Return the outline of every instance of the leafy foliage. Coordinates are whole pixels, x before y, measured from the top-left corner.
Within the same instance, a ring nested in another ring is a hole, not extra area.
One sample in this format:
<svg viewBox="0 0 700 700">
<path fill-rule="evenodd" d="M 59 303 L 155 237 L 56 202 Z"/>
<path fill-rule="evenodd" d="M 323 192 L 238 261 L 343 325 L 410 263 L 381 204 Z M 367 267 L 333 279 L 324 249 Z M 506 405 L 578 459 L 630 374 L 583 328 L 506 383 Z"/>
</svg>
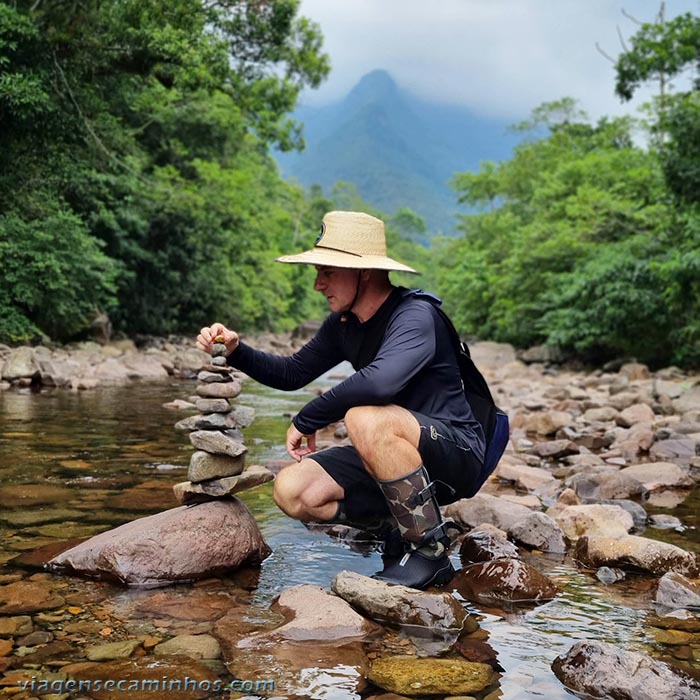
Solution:
<svg viewBox="0 0 700 700">
<path fill-rule="evenodd" d="M 225 0 L 212 4 L 194 0 L 95 0 L 67 5 L 59 0 L 28 3 L 0 4 L 0 207 L 3 214 L 0 243 L 3 278 L 0 297 L 0 338 L 17 340 L 44 332 L 60 340 L 73 336 L 89 323 L 91 311 L 110 309 L 118 328 L 127 332 L 161 333 L 194 329 L 215 318 L 259 328 L 286 327 L 302 318 L 310 290 L 298 284 L 298 271 L 269 264 L 276 251 L 282 253 L 310 205 L 301 191 L 282 182 L 267 151 L 272 143 L 283 150 L 299 145 L 299 127 L 287 118 L 303 86 L 319 84 L 329 69 L 317 26 L 297 16 L 298 0 Z"/>
</svg>

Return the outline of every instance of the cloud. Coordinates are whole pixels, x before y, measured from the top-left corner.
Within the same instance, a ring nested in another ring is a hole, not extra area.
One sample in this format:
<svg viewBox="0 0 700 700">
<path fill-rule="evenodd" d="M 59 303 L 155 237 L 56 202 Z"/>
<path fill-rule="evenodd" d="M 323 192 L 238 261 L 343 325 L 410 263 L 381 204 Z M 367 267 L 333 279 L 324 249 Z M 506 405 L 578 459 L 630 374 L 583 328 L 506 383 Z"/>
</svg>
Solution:
<svg viewBox="0 0 700 700">
<path fill-rule="evenodd" d="M 527 116 L 539 103 L 573 96 L 592 117 L 630 113 L 654 92 L 650 87 L 632 105 L 621 103 L 614 93 L 614 66 L 596 48 L 596 42 L 614 58 L 621 50 L 618 28 L 624 37 L 632 36 L 638 26 L 622 14 L 623 3 L 609 0 L 399 0 L 302 0 L 301 13 L 320 24 L 332 65 L 331 77 L 318 92 L 304 94 L 304 101 L 315 105 L 341 99 L 365 73 L 378 68 L 386 69 L 403 88 L 433 100 L 463 105 L 479 114 L 517 121 Z M 635 0 L 627 10 L 641 21 L 653 21 L 659 10 L 659 0 Z M 698 10 L 698 0 L 666 0 L 666 18 Z"/>
</svg>

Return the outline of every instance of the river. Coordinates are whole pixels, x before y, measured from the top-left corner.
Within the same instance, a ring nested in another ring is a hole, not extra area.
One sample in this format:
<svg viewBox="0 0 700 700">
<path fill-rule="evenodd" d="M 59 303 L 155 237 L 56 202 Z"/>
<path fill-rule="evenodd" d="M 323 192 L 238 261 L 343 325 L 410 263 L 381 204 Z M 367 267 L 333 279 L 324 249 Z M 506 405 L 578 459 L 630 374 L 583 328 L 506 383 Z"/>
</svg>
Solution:
<svg viewBox="0 0 700 700">
<path fill-rule="evenodd" d="M 176 505 L 169 491 L 174 483 L 185 480 L 190 448 L 186 434 L 175 431 L 172 425 L 187 413 L 162 407 L 164 403 L 193 394 L 194 382 L 175 380 L 163 383 L 137 384 L 77 393 L 61 390 L 0 392 L 0 494 L 4 486 L 32 484 L 40 495 L 42 487 L 65 487 L 65 496 L 60 501 L 0 503 L 0 574 L 29 573 L 13 564 L 12 557 L 57 540 L 90 535 L 128 521 Z M 500 697 L 510 700 L 561 700 L 574 697 L 557 681 L 550 668 L 551 661 L 578 639 L 597 639 L 662 655 L 643 620 L 651 606 L 649 587 L 642 578 L 607 587 L 579 571 L 568 558 L 528 554 L 564 591 L 557 599 L 534 608 L 487 610 L 465 603 L 471 612 L 478 615 L 504 671 L 500 681 Z M 271 483 L 242 494 L 273 551 L 248 589 L 247 606 L 265 610 L 283 589 L 306 582 L 327 588 L 334 575 L 343 568 L 368 575 L 382 567 L 378 553 L 361 554 L 319 532 L 313 532 L 282 514 L 273 503 Z M 282 444 L 289 418 L 310 397 L 309 390 L 282 394 L 249 381 L 237 402 L 256 408 L 256 420 L 245 432 L 249 463 L 262 463 L 286 457 Z M 698 552 L 698 498 L 693 496 L 674 512 L 690 527 L 683 533 L 664 533 L 664 538 Z M 117 608 L 131 593 L 110 585 L 74 580 L 72 589 L 88 600 L 94 587 Z M 310 697 L 329 698 L 355 698 L 329 680 Z M 177 629 L 180 634 L 188 626 L 180 624 Z"/>
</svg>

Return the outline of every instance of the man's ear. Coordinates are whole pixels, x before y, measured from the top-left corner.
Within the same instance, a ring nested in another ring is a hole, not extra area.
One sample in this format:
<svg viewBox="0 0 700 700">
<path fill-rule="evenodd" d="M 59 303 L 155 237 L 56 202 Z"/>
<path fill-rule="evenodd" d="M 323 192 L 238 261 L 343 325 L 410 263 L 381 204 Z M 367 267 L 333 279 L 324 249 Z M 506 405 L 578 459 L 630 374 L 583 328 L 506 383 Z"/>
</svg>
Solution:
<svg viewBox="0 0 700 700">
<path fill-rule="evenodd" d="M 369 281 L 372 276 L 373 272 L 373 270 L 367 269 L 363 269 L 365 270 L 360 270 L 360 279 L 365 282 Z"/>
</svg>

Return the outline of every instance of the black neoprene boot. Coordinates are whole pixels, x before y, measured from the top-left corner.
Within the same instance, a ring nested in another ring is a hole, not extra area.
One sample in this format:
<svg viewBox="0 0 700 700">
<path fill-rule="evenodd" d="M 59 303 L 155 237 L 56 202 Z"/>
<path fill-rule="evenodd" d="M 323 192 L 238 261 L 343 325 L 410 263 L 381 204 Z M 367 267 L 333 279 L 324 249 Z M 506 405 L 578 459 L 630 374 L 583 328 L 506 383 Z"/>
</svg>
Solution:
<svg viewBox="0 0 700 700">
<path fill-rule="evenodd" d="M 447 555 L 450 540 L 434 492 L 434 483 L 430 482 L 426 469 L 422 465 L 413 472 L 398 479 L 378 482 L 386 499 L 390 511 L 397 523 L 400 536 L 406 551 L 399 560 L 386 561 L 384 569 L 375 574 L 373 578 L 422 590 L 430 586 L 445 585 L 456 573 Z"/>
</svg>

